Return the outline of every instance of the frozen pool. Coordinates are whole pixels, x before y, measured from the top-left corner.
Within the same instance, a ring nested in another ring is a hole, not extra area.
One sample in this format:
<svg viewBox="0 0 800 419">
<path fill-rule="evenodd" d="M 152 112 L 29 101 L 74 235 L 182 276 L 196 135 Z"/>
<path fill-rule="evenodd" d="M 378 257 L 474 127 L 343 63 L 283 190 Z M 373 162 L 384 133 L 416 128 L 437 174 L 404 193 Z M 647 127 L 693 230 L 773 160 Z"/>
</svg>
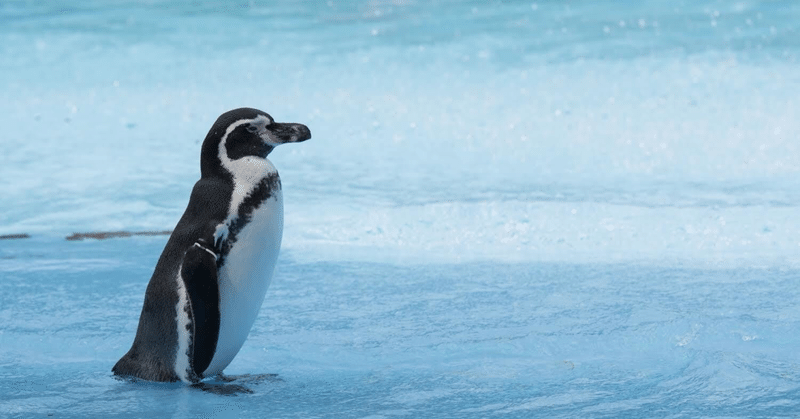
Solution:
<svg viewBox="0 0 800 419">
<path fill-rule="evenodd" d="M 796 417 L 800 385 L 798 278 L 800 274 L 800 122 L 800 4 L 791 1 L 737 2 L 374 1 L 342 2 L 61 2 L 5 1 L 0 6 L 0 218 L 0 235 L 29 234 L 30 239 L 0 239 L 0 416 L 82 416 L 469 417 Z M 280 120 L 306 123 L 315 135 L 310 142 L 278 149 L 269 156 L 281 173 L 286 204 L 284 244 L 272 287 L 247 342 L 226 373 L 278 375 L 240 380 L 241 391 L 203 391 L 181 385 L 152 385 L 114 380 L 109 369 L 131 344 L 146 284 L 167 236 L 65 241 L 73 232 L 170 230 L 181 215 L 198 172 L 199 143 L 218 114 L 241 105 L 261 108 Z"/>
</svg>

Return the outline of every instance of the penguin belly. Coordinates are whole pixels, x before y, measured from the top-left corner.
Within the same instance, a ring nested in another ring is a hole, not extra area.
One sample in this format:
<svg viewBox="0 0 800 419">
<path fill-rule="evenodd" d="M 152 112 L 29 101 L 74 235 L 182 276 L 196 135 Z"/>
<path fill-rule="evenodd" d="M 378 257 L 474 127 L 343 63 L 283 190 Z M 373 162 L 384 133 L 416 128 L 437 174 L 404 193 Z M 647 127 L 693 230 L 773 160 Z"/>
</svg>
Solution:
<svg viewBox="0 0 800 419">
<path fill-rule="evenodd" d="M 219 295 L 220 327 L 216 349 L 209 365 L 203 373 L 206 378 L 222 372 L 230 363 L 241 348 L 257 316 L 272 278 L 281 244 L 283 225 L 283 202 L 281 190 L 277 188 L 272 195 L 250 214 L 250 220 L 236 235 L 236 239 L 225 258 L 225 262 L 219 269 Z"/>
</svg>

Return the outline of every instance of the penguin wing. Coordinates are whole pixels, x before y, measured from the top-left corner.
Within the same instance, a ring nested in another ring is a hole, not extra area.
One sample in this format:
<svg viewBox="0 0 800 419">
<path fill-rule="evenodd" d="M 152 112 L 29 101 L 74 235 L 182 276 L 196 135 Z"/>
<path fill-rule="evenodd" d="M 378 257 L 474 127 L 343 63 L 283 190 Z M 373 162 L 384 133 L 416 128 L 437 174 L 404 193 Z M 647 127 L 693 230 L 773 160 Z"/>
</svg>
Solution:
<svg viewBox="0 0 800 419">
<path fill-rule="evenodd" d="M 194 243 L 185 253 L 181 270 L 181 277 L 184 283 L 188 297 L 192 325 L 190 359 L 192 369 L 199 378 L 202 374 L 210 364 L 215 352 L 219 333 L 220 322 L 217 254 L 206 245 L 205 241 L 201 239 Z"/>
</svg>

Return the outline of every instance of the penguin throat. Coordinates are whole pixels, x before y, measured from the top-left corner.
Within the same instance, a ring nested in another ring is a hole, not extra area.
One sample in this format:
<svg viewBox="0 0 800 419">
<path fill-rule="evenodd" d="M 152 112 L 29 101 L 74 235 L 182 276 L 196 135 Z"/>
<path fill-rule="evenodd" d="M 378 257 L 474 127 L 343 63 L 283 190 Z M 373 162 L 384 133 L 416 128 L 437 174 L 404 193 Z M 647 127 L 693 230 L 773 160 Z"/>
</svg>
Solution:
<svg viewBox="0 0 800 419">
<path fill-rule="evenodd" d="M 207 136 L 203 144 L 201 154 L 201 173 L 203 177 L 225 175 L 229 174 L 236 178 L 239 168 L 251 162 L 255 159 L 264 160 L 275 147 L 264 142 L 260 136 L 248 131 L 249 125 L 261 117 L 253 119 L 243 119 L 230 123 L 223 133 L 218 129 L 212 129 Z M 213 139 L 219 138 L 218 142 Z"/>
<path fill-rule="evenodd" d="M 222 167 L 229 173 L 233 180 L 233 189 L 229 211 L 233 213 L 237 210 L 244 199 L 248 197 L 251 193 L 264 179 L 273 175 L 277 175 L 277 171 L 274 166 L 268 159 L 254 156 L 246 156 L 235 160 L 225 159 L 222 160 Z"/>
</svg>

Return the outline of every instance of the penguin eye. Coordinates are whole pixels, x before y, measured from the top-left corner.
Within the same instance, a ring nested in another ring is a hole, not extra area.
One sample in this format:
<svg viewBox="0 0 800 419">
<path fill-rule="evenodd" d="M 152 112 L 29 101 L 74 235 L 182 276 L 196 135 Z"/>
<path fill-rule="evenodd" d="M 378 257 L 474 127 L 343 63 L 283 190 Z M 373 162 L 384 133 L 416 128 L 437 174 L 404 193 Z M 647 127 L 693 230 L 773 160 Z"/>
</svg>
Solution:
<svg viewBox="0 0 800 419">
<path fill-rule="evenodd" d="M 256 133 L 258 131 L 258 127 L 257 127 L 253 125 L 248 125 L 246 129 L 250 132 L 252 133 Z"/>
</svg>

